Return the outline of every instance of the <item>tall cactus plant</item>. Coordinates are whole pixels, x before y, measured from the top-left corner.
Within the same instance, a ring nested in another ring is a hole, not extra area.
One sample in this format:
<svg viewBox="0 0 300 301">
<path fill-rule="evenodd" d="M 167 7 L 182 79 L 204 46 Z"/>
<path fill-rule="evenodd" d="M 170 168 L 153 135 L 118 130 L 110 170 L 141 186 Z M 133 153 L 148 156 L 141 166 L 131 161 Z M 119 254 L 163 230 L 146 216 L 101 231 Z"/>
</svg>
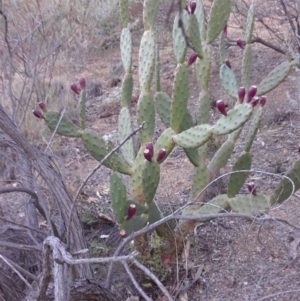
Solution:
<svg viewBox="0 0 300 301">
<path fill-rule="evenodd" d="M 252 85 L 250 80 L 251 68 L 251 39 L 254 22 L 254 7 L 250 6 L 244 40 L 237 43 L 244 49 L 242 65 L 242 87 L 238 88 L 238 82 L 228 60 L 224 45 L 227 32 L 227 24 L 231 9 L 231 0 L 214 0 L 206 24 L 202 0 L 189 1 L 184 9 L 176 15 L 173 28 L 173 45 L 176 62 L 175 75 L 171 97 L 161 90 L 159 72 L 159 60 L 156 45 L 156 18 L 160 0 L 145 0 L 143 10 L 144 31 L 140 44 L 138 60 L 139 85 L 141 91 L 137 106 L 137 114 L 136 119 L 138 124 L 145 123 L 139 134 L 141 145 L 136 154 L 132 137 L 121 147 L 121 154 L 115 153 L 103 163 L 112 171 L 110 182 L 110 194 L 113 210 L 122 235 L 128 235 L 162 218 L 162 214 L 154 200 L 160 177 L 160 165 L 169 155 L 176 145 L 182 147 L 194 168 L 191 190 L 191 199 L 198 197 L 198 202 L 185 208 L 183 214 L 197 215 L 220 212 L 230 209 L 234 211 L 255 215 L 263 212 L 276 202 L 282 202 L 291 194 L 292 186 L 282 181 L 271 198 L 256 193 L 253 187 L 248 195 L 237 195 L 247 179 L 247 174 L 238 170 L 251 170 L 251 146 L 257 132 L 262 116 L 266 99 L 263 95 L 278 86 L 287 76 L 294 62 L 286 61 L 274 69 L 258 86 Z M 93 130 L 86 128 L 85 117 L 85 81 L 81 80 L 79 89 L 76 85 L 72 87 L 74 92 L 80 94 L 80 127 L 76 126 L 73 122 L 56 112 L 47 111 L 44 105 L 40 103 L 43 113 L 35 109 L 34 114 L 45 121 L 46 125 L 52 130 L 56 129 L 59 135 L 80 138 L 86 148 L 96 160 L 101 160 L 113 147 L 112 143 L 105 140 Z M 132 51 L 131 34 L 128 25 L 128 0 L 119 0 L 121 22 L 123 27 L 120 40 L 121 56 L 125 73 L 122 84 L 121 107 L 118 124 L 119 136 L 121 140 L 131 133 L 133 116 L 130 115 L 129 106 L 133 89 L 132 64 Z M 220 79 L 226 93 L 236 100 L 236 105 L 227 112 L 223 101 L 219 100 L 216 104 L 222 116 L 214 123 L 210 122 L 210 106 L 209 89 L 211 53 L 210 44 L 220 36 L 220 56 L 221 60 Z M 243 150 L 232 168 L 237 172 L 230 176 L 227 194 L 219 195 L 204 205 L 200 205 L 206 192 L 199 194 L 231 156 L 244 125 L 250 123 Z M 173 262 L 176 252 L 183 244 L 183 240 L 197 222 L 193 221 L 181 221 L 174 229 L 167 223 L 157 227 L 156 231 L 161 238 L 161 258 L 163 263 Z M 189 80 L 190 66 L 194 61 L 197 77 L 201 91 L 199 97 L 195 124 L 187 106 L 189 98 Z M 207 164 L 207 143 L 214 135 L 226 135 L 227 139 Z M 149 256 L 149 247 L 147 235 L 135 238 L 135 247 L 144 256 Z M 166 128 L 155 142 L 153 137 L 155 126 L 156 112 Z M 295 175 L 300 173 L 299 161 L 289 175 L 294 180 L 296 188 L 300 188 L 300 183 Z M 121 173 L 130 177 L 130 192 L 126 190 Z M 186 58 L 188 47 L 192 47 L 193 53 L 190 58 Z M 156 90 L 153 95 L 151 89 L 154 76 Z"/>
</svg>

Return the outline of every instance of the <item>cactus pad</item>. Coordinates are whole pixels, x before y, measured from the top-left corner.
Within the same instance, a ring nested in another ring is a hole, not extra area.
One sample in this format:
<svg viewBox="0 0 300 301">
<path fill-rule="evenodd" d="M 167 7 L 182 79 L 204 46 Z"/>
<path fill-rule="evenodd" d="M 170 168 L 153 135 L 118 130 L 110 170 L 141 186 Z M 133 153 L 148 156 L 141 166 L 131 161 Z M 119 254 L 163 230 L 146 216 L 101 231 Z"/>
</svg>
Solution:
<svg viewBox="0 0 300 301">
<path fill-rule="evenodd" d="M 133 89 L 133 79 L 132 74 L 128 73 L 126 73 L 123 79 L 122 86 L 121 106 L 122 107 L 129 107 L 131 100 L 132 93 Z"/>
<path fill-rule="evenodd" d="M 154 146 L 154 157 L 156 160 L 159 151 L 164 148 L 166 151 L 166 155 L 163 161 L 162 162 L 164 161 L 174 148 L 175 144 L 172 137 L 176 134 L 175 131 L 170 128 L 168 128 L 162 133 L 156 142 Z"/>
<path fill-rule="evenodd" d="M 291 69 L 292 65 L 289 61 L 285 61 L 278 66 L 266 76 L 258 86 L 256 95 L 259 96 L 263 95 L 274 89 L 276 87 L 287 77 Z"/>
<path fill-rule="evenodd" d="M 200 34 L 199 29 L 199 25 L 196 17 L 193 13 L 193 15 L 189 15 L 188 33 L 189 41 L 191 45 L 193 50 L 196 52 L 199 57 L 199 58 L 203 58 L 203 52 L 201 42 Z"/>
<path fill-rule="evenodd" d="M 127 202 L 126 201 L 126 188 L 122 180 L 121 176 L 114 172 L 111 176 L 110 179 L 110 198 L 112 203 L 112 207 L 117 221 L 120 224 L 122 224 L 126 215 Z"/>
<path fill-rule="evenodd" d="M 205 19 L 205 15 L 202 0 L 196 0 L 196 9 L 194 14 L 195 14 L 198 21 L 199 26 L 200 38 L 201 41 L 205 41 L 206 39 L 206 30 Z"/>
<path fill-rule="evenodd" d="M 68 118 L 65 116 L 63 116 L 57 129 L 57 134 L 68 137 L 80 137 L 82 133 L 82 130 L 77 126 Z M 47 126 L 50 130 L 54 131 L 60 119 L 61 115 L 59 112 L 48 111 L 44 116 L 44 119 Z"/>
<path fill-rule="evenodd" d="M 226 91 L 231 97 L 236 98 L 238 89 L 237 81 L 233 71 L 225 64 L 222 64 L 220 68 L 220 75 L 221 83 L 223 87 Z"/>
<path fill-rule="evenodd" d="M 220 33 L 227 23 L 231 10 L 231 0 L 214 0 L 211 8 L 207 29 L 207 34 L 206 39 L 207 43 L 210 43 L 216 39 Z"/>
<path fill-rule="evenodd" d="M 213 134 L 219 135 L 223 135 L 228 134 L 241 127 L 249 118 L 252 112 L 253 108 L 251 104 L 249 103 L 244 103 L 242 104 L 237 104 L 234 108 L 227 112 L 227 116 L 223 116 L 217 121 L 215 125 L 211 127 L 211 132 L 212 130 Z"/>
<path fill-rule="evenodd" d="M 82 142 L 86 148 L 90 153 L 96 160 L 101 161 L 113 148 L 112 143 L 106 141 L 96 132 L 90 129 L 85 129 L 82 134 Z M 108 159 L 104 161 L 103 165 L 111 169 L 119 172 L 124 174 L 131 175 L 132 171 L 131 167 L 127 161 L 117 153 L 113 153 Z"/>
<path fill-rule="evenodd" d="M 145 162 L 142 173 L 142 178 L 143 192 L 145 200 L 148 204 L 152 202 L 156 192 L 159 183 L 160 177 L 160 165 L 156 162 L 154 161 L 150 162 L 146 160 L 145 161 Z"/>
<path fill-rule="evenodd" d="M 229 198 L 233 198 L 239 191 L 245 182 L 247 178 L 249 173 L 245 172 L 241 172 L 239 173 L 234 173 L 230 175 L 227 194 Z M 252 157 L 250 153 L 248 152 L 243 152 L 239 158 L 237 160 L 232 169 L 232 171 L 246 170 L 250 170 L 251 168 Z"/>
<path fill-rule="evenodd" d="M 255 5 L 251 4 L 248 11 L 247 20 L 246 29 L 245 38 L 246 44 L 250 44 L 251 42 L 252 35 L 254 26 L 254 6 Z"/>
<path fill-rule="evenodd" d="M 174 136 L 173 137 L 174 142 L 180 146 L 184 148 L 196 148 L 204 144 L 209 140 L 212 135 L 212 131 L 210 130 L 210 126 L 206 124 L 202 124 L 204 125 L 199 125 L 189 129 L 181 133 Z"/>
<path fill-rule="evenodd" d="M 131 36 L 130 31 L 128 27 L 124 27 L 126 28 L 123 28 L 120 39 L 120 43 L 121 57 L 124 69 L 126 73 L 130 73 L 131 72 L 132 54 L 132 47 Z"/>
<path fill-rule="evenodd" d="M 123 107 L 120 112 L 119 116 L 118 127 L 119 137 L 121 141 L 125 139 L 128 135 L 130 135 L 132 132 L 131 118 L 129 110 L 127 107 Z M 121 150 L 124 156 L 127 161 L 132 163 L 135 159 L 135 153 L 133 140 L 132 136 L 126 143 L 122 145 Z"/>
<path fill-rule="evenodd" d="M 295 163 L 292 169 L 285 174 L 285 177 L 288 177 L 290 180 L 289 180 L 286 178 L 282 178 L 280 182 L 278 184 L 272 196 L 271 197 L 271 201 L 270 201 L 272 205 L 279 203 L 281 203 L 286 200 L 292 195 L 293 191 L 293 186 L 291 182 L 290 182 L 291 179 L 294 184 L 294 192 L 296 192 L 300 187 L 300 159 L 298 159 Z"/>
<path fill-rule="evenodd" d="M 243 85 L 246 89 L 247 90 L 249 88 L 250 84 L 251 71 L 252 57 L 251 44 L 247 44 L 244 50 L 243 56 L 242 67 L 242 81 Z"/>
<path fill-rule="evenodd" d="M 173 46 L 175 57 L 177 63 L 184 63 L 185 58 L 187 50 L 186 38 L 184 35 L 179 23 L 179 14 L 178 12 L 174 20 L 173 31 Z M 186 32 L 188 25 L 188 14 L 186 10 L 183 10 L 182 13 L 181 18 L 183 22 L 182 23 Z"/>
<path fill-rule="evenodd" d="M 140 124 L 145 121 L 144 128 L 140 131 L 139 135 L 140 134 L 141 143 L 144 144 L 152 140 L 153 132 L 154 134 L 155 120 L 155 111 L 153 99 L 149 93 L 142 92 L 140 95 L 138 102 L 137 111 L 137 120 L 138 124 Z"/>
<path fill-rule="evenodd" d="M 209 45 L 204 42 L 202 43 L 203 55 L 203 59 L 199 59 L 199 57 L 196 62 L 196 66 L 197 74 L 196 72 L 197 78 L 198 82 L 199 81 L 202 91 L 207 91 L 208 89 L 209 80 L 210 76 L 210 45 Z"/>
<path fill-rule="evenodd" d="M 135 215 L 129 220 L 125 220 L 121 228 L 123 228 L 125 231 L 127 236 L 145 227 L 148 221 L 149 216 L 147 215 L 149 214 L 143 214 L 139 216 Z"/>
<path fill-rule="evenodd" d="M 198 163 L 198 168 L 197 166 L 194 170 L 193 180 L 191 190 L 191 197 L 194 199 L 207 184 L 208 182 L 208 175 L 206 162 L 201 161 L 199 162 Z"/>
<path fill-rule="evenodd" d="M 144 32 L 141 42 L 139 50 L 139 76 L 140 86 L 142 90 L 142 91 L 146 91 L 149 92 L 154 71 L 155 59 L 155 36 L 153 32 L 149 30 Z"/>
<path fill-rule="evenodd" d="M 121 20 L 122 27 L 127 27 L 128 21 L 128 0 L 120 0 L 119 3 L 119 8 L 120 12 Z"/>
<path fill-rule="evenodd" d="M 233 198 L 227 200 L 232 210 L 239 213 L 242 213 L 250 215 L 255 216 L 263 214 L 266 210 L 270 208 L 270 204 L 268 199 L 264 196 L 263 195 L 259 195 L 255 196 L 251 194 L 247 195 L 239 195 Z"/>
<path fill-rule="evenodd" d="M 155 101 L 156 110 L 160 118 L 163 123 L 167 128 L 170 127 L 171 101 L 170 97 L 165 93 L 163 92 L 156 92 L 154 97 Z"/>
<path fill-rule="evenodd" d="M 177 67 L 173 86 L 171 108 L 171 128 L 177 132 L 179 131 L 182 120 L 186 111 L 188 99 L 189 92 L 188 91 L 188 72 L 186 64 L 178 64 Z"/>
</svg>

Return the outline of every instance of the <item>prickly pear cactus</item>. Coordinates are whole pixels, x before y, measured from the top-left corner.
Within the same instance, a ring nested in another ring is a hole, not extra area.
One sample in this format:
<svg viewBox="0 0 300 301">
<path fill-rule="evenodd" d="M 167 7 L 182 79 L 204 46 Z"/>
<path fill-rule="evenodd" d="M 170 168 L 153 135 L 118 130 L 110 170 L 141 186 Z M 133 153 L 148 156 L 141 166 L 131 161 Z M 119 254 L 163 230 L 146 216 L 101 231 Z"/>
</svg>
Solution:
<svg viewBox="0 0 300 301">
<path fill-rule="evenodd" d="M 121 148 L 121 153 L 115 153 L 103 163 L 112 170 L 110 185 L 110 193 L 112 205 L 122 235 L 128 235 L 150 223 L 154 223 L 163 217 L 155 201 L 155 195 L 160 179 L 160 164 L 165 161 L 176 145 L 183 148 L 189 160 L 194 166 L 194 173 L 191 187 L 191 199 L 198 197 L 201 202 L 205 193 L 203 189 L 217 172 L 225 165 L 232 154 L 236 143 L 245 124 L 249 123 L 244 149 L 233 166 L 234 173 L 230 177 L 227 194 L 217 196 L 202 207 L 199 203 L 186 207 L 183 213 L 195 215 L 222 212 L 230 210 L 255 215 L 260 214 L 276 202 L 281 202 L 288 197 L 293 186 L 282 180 L 270 201 L 266 196 L 256 195 L 255 187 L 251 188 L 248 196 L 237 195 L 247 179 L 247 170 L 251 170 L 251 146 L 257 132 L 262 116 L 266 99 L 263 95 L 278 86 L 287 76 L 293 64 L 287 61 L 279 65 L 256 86 L 252 84 L 251 73 L 252 69 L 251 40 L 254 23 L 254 5 L 250 6 L 248 15 L 244 40 L 237 41 L 237 45 L 243 48 L 242 73 L 241 88 L 226 54 L 227 23 L 231 10 L 231 0 L 214 0 L 206 23 L 202 0 L 189 1 L 184 9 L 176 15 L 173 28 L 173 41 L 174 55 L 177 64 L 171 96 L 161 90 L 159 71 L 159 55 L 156 38 L 156 17 L 160 0 L 144 0 L 143 12 L 144 32 L 140 43 L 138 61 L 139 86 L 141 91 L 137 106 L 137 115 L 132 117 L 129 109 L 133 87 L 132 66 L 133 54 L 130 29 L 128 25 L 128 0 L 119 0 L 121 20 L 123 27 L 120 42 L 121 57 L 125 73 L 122 84 L 122 91 L 120 99 L 121 109 L 118 122 L 118 130 L 121 141 L 133 132 L 132 123 L 135 117 L 138 124 L 145 123 L 139 134 L 140 148 L 136 154 L 132 137 Z M 43 113 L 37 110 L 33 112 L 36 117 L 43 118 L 47 126 L 58 134 L 63 136 L 80 138 L 86 148 L 96 160 L 100 161 L 113 149 L 113 145 L 91 129 L 86 128 L 85 105 L 85 80 L 80 79 L 80 88 L 74 83 L 71 90 L 80 95 L 80 128 L 65 117 L 60 118 L 60 113 L 48 112 L 44 104 L 40 104 Z M 224 92 L 236 100 L 236 105 L 228 112 L 222 99 L 216 102 L 216 106 L 220 113 L 219 119 L 213 124 L 210 120 L 210 101 L 208 88 L 209 84 L 211 55 L 210 44 L 220 36 L 220 77 Z M 175 256 L 175 250 L 197 221 L 180 221 L 175 230 L 167 223 L 158 227 L 157 232 L 164 242 L 162 250 L 163 258 Z M 198 107 L 195 117 L 188 111 L 190 69 L 193 62 L 201 91 L 198 101 Z M 227 136 L 226 140 L 209 162 L 207 156 L 207 143 L 214 135 Z M 155 142 L 153 137 L 156 116 L 159 116 L 166 128 Z M 296 190 L 300 187 L 297 176 L 300 172 L 299 161 L 287 176 L 293 179 Z M 130 177 L 130 191 L 126 191 L 122 174 Z M 138 240 L 136 246 L 144 254 L 142 249 L 144 245 Z M 189 58 L 186 57 L 189 46 L 193 52 Z M 152 90 L 154 77 L 156 92 Z"/>
</svg>

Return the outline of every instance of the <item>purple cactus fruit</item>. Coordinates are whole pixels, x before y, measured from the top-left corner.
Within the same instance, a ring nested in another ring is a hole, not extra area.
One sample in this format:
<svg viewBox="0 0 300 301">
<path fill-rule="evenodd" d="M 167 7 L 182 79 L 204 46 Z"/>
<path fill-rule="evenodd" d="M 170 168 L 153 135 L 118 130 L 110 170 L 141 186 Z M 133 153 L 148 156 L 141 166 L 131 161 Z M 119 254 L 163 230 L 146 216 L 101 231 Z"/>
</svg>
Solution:
<svg viewBox="0 0 300 301">
<path fill-rule="evenodd" d="M 246 92 L 244 87 L 240 87 L 238 90 L 238 98 L 240 103 L 243 103 Z"/>
<path fill-rule="evenodd" d="M 220 112 L 222 114 L 225 116 L 227 116 L 226 106 L 223 100 L 219 100 L 216 102 L 216 106 L 217 108 Z"/>
<path fill-rule="evenodd" d="M 144 152 L 144 157 L 147 161 L 151 162 L 153 157 L 153 152 L 151 155 L 151 151 L 149 149 L 145 149 Z"/>
<path fill-rule="evenodd" d="M 240 39 L 239 38 L 236 42 L 237 46 L 238 46 L 242 49 L 246 48 L 244 46 L 244 42 Z"/>
<path fill-rule="evenodd" d="M 266 97 L 265 96 L 261 96 L 259 99 L 259 104 L 263 107 L 265 105 L 266 101 Z"/>
<path fill-rule="evenodd" d="M 190 1 L 189 6 L 189 10 L 191 15 L 192 14 L 193 15 L 195 11 L 196 7 L 196 1 Z"/>
<path fill-rule="evenodd" d="M 33 115 L 38 118 L 40 119 L 44 119 L 44 117 L 42 113 L 38 110 L 37 111 L 36 109 L 32 111 Z"/>
<path fill-rule="evenodd" d="M 227 24 L 226 24 L 222 31 L 223 35 L 226 37 L 227 37 L 228 31 L 228 29 Z"/>
<path fill-rule="evenodd" d="M 255 186 L 253 182 L 249 182 L 251 183 L 247 184 L 247 187 L 249 191 L 252 195 L 256 196 L 256 190 Z"/>
<path fill-rule="evenodd" d="M 78 94 L 80 94 L 80 90 L 76 84 L 74 83 L 70 85 L 71 90 L 76 94 L 80 95 Z"/>
<path fill-rule="evenodd" d="M 250 86 L 247 93 L 247 101 L 248 103 L 251 102 L 251 101 L 255 95 L 257 91 L 257 86 L 253 86 L 255 85 L 251 86 Z"/>
<path fill-rule="evenodd" d="M 226 58 L 225 63 L 227 66 L 227 67 L 231 69 L 231 64 L 228 58 L 227 60 Z"/>
<path fill-rule="evenodd" d="M 164 159 L 166 155 L 166 150 L 167 149 L 163 148 L 159 150 L 157 157 L 157 161 L 158 163 L 162 162 L 163 158 Z"/>
<path fill-rule="evenodd" d="M 254 97 L 252 101 L 251 102 L 252 106 L 254 107 L 258 104 L 259 100 L 259 97 Z"/>
<path fill-rule="evenodd" d="M 127 211 L 127 215 L 126 220 L 129 220 L 135 215 L 136 211 L 136 205 L 132 204 L 130 204 Z"/>
<path fill-rule="evenodd" d="M 151 142 L 147 142 L 145 145 L 145 149 L 149 150 L 151 157 L 152 158 L 154 154 L 154 150 L 153 143 Z"/>
<path fill-rule="evenodd" d="M 195 52 L 191 54 L 188 60 L 187 65 L 188 67 L 193 64 L 196 60 L 198 56 Z"/>
<path fill-rule="evenodd" d="M 86 83 L 85 78 L 80 78 L 79 83 L 81 89 L 84 90 L 86 89 Z"/>
<path fill-rule="evenodd" d="M 45 112 L 46 112 L 46 104 L 43 102 L 39 102 L 38 105 L 41 110 Z"/>
</svg>

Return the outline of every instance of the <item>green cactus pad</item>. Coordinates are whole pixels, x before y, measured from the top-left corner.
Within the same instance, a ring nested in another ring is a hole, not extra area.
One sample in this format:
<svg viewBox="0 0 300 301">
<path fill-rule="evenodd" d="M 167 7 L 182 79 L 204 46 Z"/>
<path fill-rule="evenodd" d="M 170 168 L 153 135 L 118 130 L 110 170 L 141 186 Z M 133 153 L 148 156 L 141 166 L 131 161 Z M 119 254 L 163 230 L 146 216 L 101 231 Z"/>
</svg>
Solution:
<svg viewBox="0 0 300 301">
<path fill-rule="evenodd" d="M 237 96 L 238 86 L 236 78 L 234 73 L 226 64 L 222 64 L 220 68 L 220 75 L 221 83 L 223 87 L 226 91 L 231 97 L 236 98 Z"/>
<path fill-rule="evenodd" d="M 156 192 L 159 183 L 160 177 L 160 165 L 155 161 L 150 162 L 146 160 L 145 161 L 145 162 L 142 173 L 142 180 L 143 190 L 145 201 L 148 204 L 152 202 Z"/>
<path fill-rule="evenodd" d="M 205 15 L 202 0 L 196 0 L 196 9 L 194 13 L 196 15 L 198 22 L 199 26 L 200 38 L 201 41 L 205 41 L 206 39 L 206 30 L 205 19 Z"/>
<path fill-rule="evenodd" d="M 173 149 L 175 145 L 174 140 L 173 142 L 173 137 L 176 133 L 175 131 L 170 128 L 168 128 L 163 132 L 157 140 L 154 146 L 154 157 L 156 160 L 159 151 L 163 148 L 166 150 L 166 155 L 162 162 L 159 163 L 161 163 L 166 159 Z"/>
<path fill-rule="evenodd" d="M 126 137 L 132 133 L 133 129 L 132 130 L 131 118 L 129 110 L 127 107 L 123 107 L 120 112 L 119 116 L 118 127 L 119 137 L 120 141 L 124 140 Z M 121 148 L 122 153 L 127 161 L 132 163 L 135 159 L 135 154 L 133 138 L 130 138 Z"/>
<path fill-rule="evenodd" d="M 122 226 L 126 233 L 126 235 L 129 235 L 143 228 L 147 225 L 149 216 L 147 215 L 149 214 L 143 214 L 139 216 L 135 215 L 129 220 L 125 220 Z"/>
<path fill-rule="evenodd" d="M 247 20 L 246 29 L 245 38 L 246 44 L 250 44 L 251 42 L 252 35 L 254 26 L 254 6 L 255 5 L 251 4 L 248 11 Z"/>
<path fill-rule="evenodd" d="M 197 120 L 198 124 L 205 124 L 209 123 L 210 115 L 210 102 L 209 95 L 207 91 L 201 91 L 199 97 L 198 105 L 198 109 Z"/>
<path fill-rule="evenodd" d="M 150 94 L 148 93 L 142 92 L 140 95 L 138 102 L 137 109 L 137 123 L 140 124 L 145 121 L 144 127 L 143 128 L 139 133 L 142 145 L 143 144 L 147 142 L 152 141 L 152 137 L 154 132 L 155 122 L 155 111 L 154 102 Z"/>
<path fill-rule="evenodd" d="M 223 194 L 217 196 L 211 200 L 207 203 L 200 207 L 194 205 L 186 207 L 183 212 L 183 215 L 188 215 L 190 214 L 199 216 L 209 214 L 222 213 L 227 211 L 225 210 L 229 207 L 228 204 L 228 199 L 227 195 Z M 201 219 L 201 221 L 205 222 L 211 220 L 209 219 L 204 219 L 206 220 Z"/>
<path fill-rule="evenodd" d="M 247 152 L 249 152 L 251 148 L 253 142 L 256 136 L 256 134 L 258 130 L 260 122 L 262 118 L 263 112 L 263 107 L 259 106 L 258 106 L 254 113 L 251 121 L 245 142 L 245 145 L 244 150 Z"/>
<path fill-rule="evenodd" d="M 290 181 L 291 179 L 294 184 L 294 194 L 300 187 L 300 159 L 298 159 L 295 163 L 292 169 L 288 171 L 284 176 L 288 178 L 282 178 L 280 182 L 278 184 L 272 196 L 270 201 L 272 205 L 276 204 L 281 203 L 286 200 L 292 195 L 293 191 L 293 186 Z M 289 178 L 290 180 L 286 179 Z"/>
<path fill-rule="evenodd" d="M 229 140 L 227 140 L 222 144 L 221 148 L 217 151 L 212 159 L 209 164 L 208 167 L 209 174 L 212 175 L 216 173 L 218 171 L 226 164 L 232 153 L 235 145 L 233 141 Z"/>
<path fill-rule="evenodd" d="M 231 10 L 231 0 L 214 0 L 211 8 L 207 29 L 207 34 L 206 39 L 207 43 L 210 43 L 216 39 L 227 23 Z"/>
<path fill-rule="evenodd" d="M 120 12 L 121 20 L 122 27 L 127 27 L 128 21 L 128 0 L 120 0 L 119 3 L 119 8 Z"/>
<path fill-rule="evenodd" d="M 123 28 L 120 39 L 120 43 L 121 57 L 124 69 L 126 73 L 130 73 L 131 72 L 132 56 L 132 44 L 130 31 L 128 27 L 124 27 L 126 28 Z"/>
<path fill-rule="evenodd" d="M 227 55 L 226 48 L 226 44 L 225 35 L 223 34 L 221 34 L 220 37 L 219 49 L 220 61 L 221 64 L 225 62 Z"/>
<path fill-rule="evenodd" d="M 131 100 L 132 93 L 133 89 L 133 79 L 132 74 L 128 73 L 126 73 L 123 79 L 122 86 L 121 105 L 121 107 L 129 107 Z"/>
<path fill-rule="evenodd" d="M 179 25 L 179 14 L 178 12 L 174 20 L 173 33 L 173 46 L 175 57 L 177 63 L 184 63 L 187 50 L 187 47 L 186 38 L 183 33 L 182 29 Z M 181 17 L 185 31 L 187 30 L 188 26 L 188 14 L 186 10 L 182 10 L 182 14 Z"/>
<path fill-rule="evenodd" d="M 81 90 L 79 104 L 79 108 L 80 124 L 82 129 L 84 130 L 86 127 L 86 90 L 84 89 L 85 90 Z"/>
<path fill-rule="evenodd" d="M 135 202 L 131 200 L 127 200 L 126 203 L 126 208 L 128 208 L 131 204 L 132 206 L 132 204 L 136 206 L 136 211 L 135 215 L 138 216 L 139 216 L 146 213 L 147 215 L 149 210 L 148 206 L 143 205 L 139 203 Z"/>
<path fill-rule="evenodd" d="M 193 181 L 192 183 L 191 192 L 191 196 L 193 200 L 202 190 L 208 183 L 208 175 L 206 162 L 201 161 L 197 163 L 199 166 L 194 169 Z"/>
<path fill-rule="evenodd" d="M 151 83 L 154 71 L 155 59 L 155 37 L 154 32 L 148 30 L 144 32 L 141 42 L 139 50 L 139 76 L 140 86 L 143 92 L 144 91 L 148 92 L 150 91 Z"/>
<path fill-rule="evenodd" d="M 210 45 L 206 44 L 206 42 L 202 42 L 203 55 L 203 59 L 197 59 L 196 64 L 196 73 L 197 79 L 200 84 L 202 92 L 203 91 L 207 91 L 208 89 L 210 74 Z"/>
<path fill-rule="evenodd" d="M 110 179 L 110 197 L 112 204 L 113 211 L 117 221 L 120 224 L 122 224 L 127 213 L 126 211 L 127 207 L 126 196 L 126 188 L 122 180 L 121 176 L 114 172 L 111 176 Z"/>
<path fill-rule="evenodd" d="M 230 175 L 227 194 L 229 198 L 232 198 L 236 196 L 240 189 L 244 184 L 247 178 L 249 173 L 245 172 L 242 172 L 238 173 L 234 173 Z M 232 171 L 246 170 L 250 170 L 251 168 L 252 157 L 250 153 L 248 152 L 243 152 L 234 165 L 232 169 Z"/>
<path fill-rule="evenodd" d="M 266 212 L 266 210 L 270 208 L 270 204 L 268 198 L 262 195 L 257 195 L 255 196 L 251 194 L 247 195 L 239 195 L 233 198 L 227 200 L 231 209 L 235 212 L 247 214 L 253 216 L 261 215 L 262 214 Z"/>
<path fill-rule="evenodd" d="M 219 135 L 223 135 L 228 134 L 241 127 L 249 118 L 253 110 L 253 106 L 249 103 L 245 103 L 241 104 L 237 104 L 234 108 L 227 112 L 227 116 L 223 116 L 217 121 L 215 125 L 211 127 L 211 132 L 212 130 L 213 134 Z"/>
<path fill-rule="evenodd" d="M 82 130 L 77 126 L 68 118 L 65 116 L 63 116 L 59 125 L 57 129 L 57 134 L 68 137 L 80 137 L 82 133 Z M 58 112 L 48 111 L 44 114 L 44 117 L 45 123 L 50 130 L 54 131 L 60 119 L 61 115 L 62 114 Z"/>
<path fill-rule="evenodd" d="M 154 30 L 156 26 L 156 19 L 158 11 L 159 5 L 159 0 L 145 0 L 144 3 L 143 16 L 144 30 Z"/>
<path fill-rule="evenodd" d="M 184 64 L 178 64 L 176 70 L 175 77 L 173 85 L 172 97 L 171 108 L 171 128 L 177 132 L 179 131 L 182 120 L 186 111 L 189 93 L 188 88 L 189 84 L 188 79 L 188 67 Z"/>
<path fill-rule="evenodd" d="M 160 66 L 159 53 L 159 49 L 158 44 L 156 44 L 155 55 L 155 85 L 156 91 L 157 93 L 161 91 L 160 78 Z"/>
<path fill-rule="evenodd" d="M 145 161 L 144 154 L 144 147 L 140 147 L 136 159 L 134 163 L 133 169 L 131 177 L 131 186 L 130 184 L 131 190 L 131 195 L 134 200 L 139 203 L 142 204 L 144 203 L 144 199 L 142 183 L 142 173 Z"/>
<path fill-rule="evenodd" d="M 170 123 L 171 105 L 171 100 L 169 96 L 164 92 L 156 92 L 155 95 L 154 100 L 155 98 L 156 111 L 158 114 L 160 118 L 163 123 L 167 128 L 170 127 Z"/>
<path fill-rule="evenodd" d="M 184 148 L 185 153 L 190 161 L 194 166 L 198 166 L 199 164 L 199 160 L 198 149 L 196 148 Z M 188 110 L 189 109 L 187 109 L 184 117 L 181 123 L 180 130 L 180 132 L 187 130 L 194 126 L 194 124 L 192 116 Z"/>
<path fill-rule="evenodd" d="M 106 141 L 96 132 L 90 129 L 85 129 L 82 134 L 81 138 L 84 145 L 89 152 L 96 160 L 101 161 L 113 148 L 112 143 Z M 113 153 L 108 159 L 104 161 L 103 165 L 113 170 L 124 174 L 131 175 L 132 169 L 129 163 L 122 157 L 118 153 Z"/>
<path fill-rule="evenodd" d="M 163 216 L 155 201 L 154 200 L 148 204 L 149 210 L 149 220 L 148 218 L 149 224 L 150 224 L 154 223 L 160 220 Z"/>
<path fill-rule="evenodd" d="M 203 53 L 200 35 L 199 29 L 199 25 L 196 17 L 193 13 L 193 15 L 189 15 L 188 34 L 189 39 L 189 43 L 191 44 L 193 50 L 198 54 L 199 58 L 203 58 Z"/>
<path fill-rule="evenodd" d="M 211 128 L 212 127 L 206 124 L 202 124 L 204 125 L 199 125 L 194 127 L 174 136 L 173 137 L 174 142 L 178 145 L 184 148 L 195 148 L 199 147 L 204 144 L 209 140 L 212 135 Z"/>
<path fill-rule="evenodd" d="M 186 130 L 179 134 L 173 136 L 173 141 L 178 145 L 182 147 L 187 150 L 191 150 L 199 147 L 203 145 L 211 138 L 212 134 L 210 130 L 210 126 L 205 124 L 201 125 L 195 126 Z"/>
<path fill-rule="evenodd" d="M 243 53 L 242 68 L 242 82 L 247 91 L 250 85 L 251 72 L 252 60 L 252 55 L 251 44 L 247 44 L 245 48 Z"/>
<path fill-rule="evenodd" d="M 289 61 L 285 61 L 278 66 L 266 76 L 258 86 L 256 95 L 259 96 L 263 95 L 267 93 L 277 87 L 281 82 L 285 80 L 285 79 L 288 75 L 291 69 L 292 65 Z"/>
</svg>

